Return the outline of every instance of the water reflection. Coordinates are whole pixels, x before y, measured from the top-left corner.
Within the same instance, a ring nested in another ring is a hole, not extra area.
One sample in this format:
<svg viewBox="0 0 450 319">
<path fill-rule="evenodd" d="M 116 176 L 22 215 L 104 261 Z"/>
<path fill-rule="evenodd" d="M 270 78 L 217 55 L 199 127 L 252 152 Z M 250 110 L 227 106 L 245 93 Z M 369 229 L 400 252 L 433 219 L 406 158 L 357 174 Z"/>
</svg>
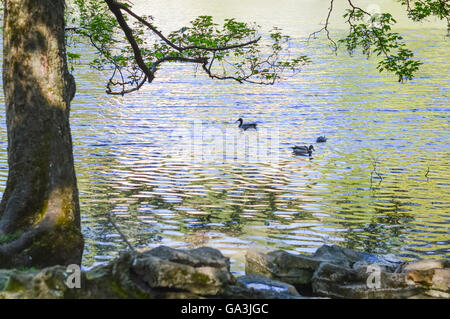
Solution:
<svg viewBox="0 0 450 319">
<path fill-rule="evenodd" d="M 112 97 L 104 95 L 104 76 L 82 65 L 76 69 L 78 91 L 72 107 L 71 121 L 75 146 L 74 150 L 81 200 L 83 233 L 87 239 L 83 265 L 90 266 L 109 260 L 127 246 L 108 218 L 107 213 L 135 247 L 150 247 L 162 244 L 178 247 L 214 246 L 231 258 L 233 271 L 242 272 L 245 250 L 249 247 L 289 250 L 294 253 L 313 252 L 323 243 L 335 243 L 363 251 L 398 254 L 404 258 L 450 256 L 449 215 L 450 210 L 449 103 L 449 42 L 444 39 L 441 30 L 403 31 L 413 48 L 425 63 L 417 79 L 406 85 L 397 84 L 391 76 L 376 73 L 373 60 L 324 54 L 328 44 L 319 40 L 307 47 L 305 38 L 294 38 L 299 52 L 313 56 L 313 64 L 298 76 L 274 86 L 266 87 L 212 81 L 194 71 L 191 66 L 169 65 L 159 72 L 158 79 L 135 94 L 123 97 Z M 177 158 L 172 151 L 176 141 L 174 133 L 177 129 L 190 129 L 193 122 L 200 121 L 205 129 L 234 130 L 237 139 L 244 139 L 254 132 L 240 133 L 234 122 L 239 117 L 258 122 L 261 129 L 278 130 L 278 162 L 234 158 L 229 161 L 214 157 L 199 161 L 186 156 Z M 0 112 L 0 187 L 4 187 L 7 175 L 4 112 Z M 294 156 L 290 147 L 296 144 L 312 144 L 319 135 L 328 136 L 328 143 L 317 145 L 313 158 Z M 295 31 L 296 20 L 282 20 Z"/>
</svg>

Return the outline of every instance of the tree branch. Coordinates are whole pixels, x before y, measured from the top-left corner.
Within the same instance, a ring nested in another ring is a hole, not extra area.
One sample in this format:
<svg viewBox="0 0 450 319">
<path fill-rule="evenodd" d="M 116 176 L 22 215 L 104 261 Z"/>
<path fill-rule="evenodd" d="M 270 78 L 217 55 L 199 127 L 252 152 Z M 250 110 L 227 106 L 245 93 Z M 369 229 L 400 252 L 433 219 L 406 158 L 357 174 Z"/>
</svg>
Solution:
<svg viewBox="0 0 450 319">
<path fill-rule="evenodd" d="M 145 63 L 142 57 L 139 46 L 134 38 L 133 33 L 131 29 L 126 22 L 120 10 L 123 5 L 119 5 L 116 1 L 112 0 L 105 0 L 109 8 L 116 18 L 128 41 L 132 47 L 136 62 L 141 69 L 147 77 L 148 82 L 150 82 L 154 79 L 154 75 Z"/>
<path fill-rule="evenodd" d="M 304 56 L 291 58 L 287 44 L 289 37 L 282 35 L 277 28 L 272 29 L 268 41 L 273 42 L 264 47 L 257 44 L 262 38 L 258 33 L 259 26 L 227 19 L 220 30 L 209 16 L 201 16 L 191 22 L 191 26 L 173 32 L 166 36 L 154 26 L 152 21 L 146 16 L 136 14 L 128 3 L 111 0 L 106 0 L 89 7 L 83 2 L 79 2 L 79 27 L 69 28 L 76 33 L 88 37 L 91 43 L 99 51 L 99 58 L 92 61 L 91 65 L 101 70 L 108 64 L 114 70 L 106 86 L 106 94 L 122 95 L 139 90 L 147 82 L 152 82 L 160 65 L 166 62 L 183 62 L 201 65 L 208 76 L 215 79 L 262 84 L 273 84 L 276 80 L 281 78 L 279 73 L 288 70 L 295 71 L 309 60 Z M 118 40 L 116 31 L 120 28 L 123 35 L 124 42 Z M 219 64 L 223 66 L 223 71 L 214 67 Z M 147 38 L 147 31 L 156 36 Z M 233 69 L 225 69 L 225 64 L 230 65 Z M 268 52 L 262 50 L 267 48 Z"/>
<path fill-rule="evenodd" d="M 329 9 L 325 24 L 321 29 L 310 34 L 308 38 L 308 43 L 311 37 L 315 37 L 315 35 L 320 33 L 325 30 L 327 35 L 328 40 L 332 43 L 333 47 L 335 52 L 337 52 L 337 45 L 335 41 L 330 37 L 330 33 L 328 28 L 329 24 L 329 20 L 333 9 L 334 0 L 331 0 Z"/>
<path fill-rule="evenodd" d="M 147 27 L 159 37 L 167 44 L 174 49 L 180 52 L 187 50 L 197 49 L 201 50 L 210 51 L 223 51 L 232 49 L 237 48 L 244 47 L 257 42 L 262 38 L 260 36 L 256 39 L 243 43 L 236 44 L 228 46 L 216 47 L 217 48 L 212 47 L 198 46 L 189 46 L 185 47 L 177 45 L 171 41 L 166 37 L 150 23 L 132 11 L 127 7 L 121 4 L 117 3 L 116 2 L 116 6 L 127 13 Z M 106 1 L 112 1 L 108 0 Z"/>
<path fill-rule="evenodd" d="M 166 61 L 176 61 L 183 62 L 196 63 L 203 64 L 208 63 L 208 58 L 204 57 L 197 58 L 177 57 L 163 57 L 154 62 L 152 66 L 152 72 L 155 73 L 158 65 Z"/>
<path fill-rule="evenodd" d="M 125 89 L 123 85 L 122 91 L 118 92 L 112 91 L 110 88 L 110 84 L 114 84 L 110 78 L 109 84 L 108 82 L 106 93 L 112 95 L 123 95 L 134 92 L 140 89 L 145 83 L 147 81 L 147 77 L 145 75 L 144 78 L 138 84 L 136 87 L 133 87 L 129 89 Z"/>
<path fill-rule="evenodd" d="M 358 10 L 369 16 L 371 16 L 371 14 L 357 6 L 354 5 L 351 0 L 348 0 L 349 5 L 352 7 L 353 11 L 356 10 Z"/>
</svg>

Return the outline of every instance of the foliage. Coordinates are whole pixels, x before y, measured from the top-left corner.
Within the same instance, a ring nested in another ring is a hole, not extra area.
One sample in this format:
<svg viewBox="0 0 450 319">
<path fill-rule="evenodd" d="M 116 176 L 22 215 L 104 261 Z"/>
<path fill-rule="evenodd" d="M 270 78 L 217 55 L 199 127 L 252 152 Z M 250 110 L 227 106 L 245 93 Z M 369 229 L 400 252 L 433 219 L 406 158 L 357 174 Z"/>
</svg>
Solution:
<svg viewBox="0 0 450 319">
<path fill-rule="evenodd" d="M 369 57 L 373 54 L 379 56 L 383 55 L 385 57 L 378 64 L 377 69 L 381 72 L 385 70 L 397 74 L 399 82 L 412 79 L 414 74 L 422 63 L 413 59 L 413 52 L 407 49 L 402 37 L 397 33 L 391 31 L 391 25 L 396 22 L 390 13 L 375 14 L 370 16 L 369 24 L 362 22 L 365 18 L 364 12 L 359 9 L 349 9 L 343 17 L 348 19 L 350 26 L 350 32 L 346 38 L 339 40 L 339 42 L 344 44 L 349 54 L 353 54 L 357 47 L 361 47 L 362 53 Z"/>
<path fill-rule="evenodd" d="M 68 39 L 75 35 L 87 38 L 89 42 L 97 51 L 97 57 L 90 64 L 99 70 L 112 69 L 112 75 L 107 85 L 107 92 L 111 94 L 125 94 L 139 89 L 146 81 L 151 82 L 160 65 L 166 62 L 177 62 L 194 63 L 201 66 L 203 71 L 211 78 L 263 84 L 273 84 L 289 71 L 296 72 L 310 60 L 305 56 L 291 57 L 289 51 L 290 38 L 282 34 L 278 28 L 273 28 L 263 40 L 259 34 L 261 29 L 257 24 L 241 22 L 228 18 L 222 26 L 214 23 L 211 16 L 201 16 L 195 19 L 188 25 L 165 36 L 155 27 L 153 16 L 139 16 L 131 11 L 132 7 L 128 1 L 120 2 L 109 0 L 68 0 L 67 10 Z M 397 20 L 389 13 L 371 14 L 355 5 L 351 0 L 347 0 L 348 8 L 343 16 L 350 28 L 347 36 L 337 41 L 352 55 L 359 49 L 368 57 L 375 55 L 383 57 L 376 68 L 381 72 L 385 71 L 395 74 L 400 82 L 413 79 L 422 63 L 414 58 L 413 52 L 407 48 L 402 36 L 391 31 Z M 433 17 L 447 22 L 448 32 L 450 36 L 450 0 L 397 0 L 404 7 L 412 21 L 421 22 Z M 128 21 L 130 17 L 134 20 L 131 35 L 123 36 L 124 28 L 111 11 L 112 7 L 117 9 L 128 27 Z M 328 26 L 333 7 L 334 0 L 330 0 L 330 6 L 325 26 L 310 36 L 325 30 L 336 51 L 338 47 L 336 42 L 331 39 Z M 67 55 L 70 63 L 80 58 L 79 54 L 68 51 Z M 68 42 L 69 49 L 73 47 L 76 41 Z M 119 91 L 114 91 L 114 87 L 120 87 Z"/>
<path fill-rule="evenodd" d="M 392 31 L 392 27 L 395 25 L 396 21 L 390 13 L 371 14 L 354 4 L 352 0 L 347 0 L 348 8 L 343 16 L 349 26 L 349 34 L 344 38 L 337 42 L 344 45 L 350 55 L 353 55 L 356 50 L 360 49 L 362 53 L 368 57 L 374 54 L 384 57 L 378 64 L 377 68 L 380 72 L 387 71 L 392 73 L 398 76 L 398 81 L 403 82 L 407 80 L 411 80 L 417 72 L 422 62 L 415 60 L 413 52 L 407 48 L 402 36 Z M 450 35 L 450 1 L 446 0 L 398 0 L 405 7 L 409 18 L 414 21 L 423 21 L 428 18 L 435 17 L 441 20 L 446 19 L 449 33 Z M 318 31 L 313 33 L 310 37 L 315 35 L 320 32 L 325 31 L 335 50 L 337 52 L 338 47 L 335 41 L 330 37 L 329 26 L 329 22 L 330 16 L 333 11 L 334 0 L 330 0 L 330 5 L 326 22 L 324 27 Z"/>
<path fill-rule="evenodd" d="M 68 6 L 66 11 L 67 39 L 72 39 L 73 34 L 80 36 L 87 39 L 91 45 L 95 47 L 100 52 L 105 53 L 90 64 L 99 68 L 101 65 L 105 65 L 109 62 L 114 63 L 116 59 L 103 49 L 106 47 L 113 47 L 117 41 L 113 38 L 114 31 L 118 26 L 117 22 L 111 15 L 108 9 L 103 1 L 87 0 L 73 0 Z M 73 62 L 81 57 L 79 54 L 68 51 L 67 53 L 69 62 Z M 68 47 L 71 48 L 77 45 L 77 40 L 68 42 Z"/>
<path fill-rule="evenodd" d="M 447 0 L 400 0 L 402 5 L 406 6 L 408 12 L 408 16 L 414 21 L 422 21 L 432 16 L 436 17 L 441 20 L 447 20 L 447 25 L 450 32 L 450 2 Z"/>
<path fill-rule="evenodd" d="M 119 3 L 114 1 L 74 0 L 68 15 L 69 29 L 79 36 L 85 37 L 97 50 L 97 58 L 92 61 L 91 66 L 101 70 L 112 68 L 112 75 L 107 86 L 107 94 L 124 94 L 137 90 L 147 81 L 152 81 L 161 64 L 168 62 L 176 62 L 193 63 L 200 66 L 210 78 L 271 85 L 289 72 L 296 72 L 310 60 L 305 56 L 289 56 L 289 37 L 282 34 L 280 29 L 274 27 L 264 39 L 260 36 L 260 26 L 253 23 L 240 22 L 233 19 L 226 19 L 222 27 L 214 22 L 212 16 L 200 16 L 193 20 L 186 26 L 165 36 L 154 24 L 154 19 L 150 16 L 140 16 L 134 13 L 128 3 Z M 70 53 L 69 58 L 79 58 Z M 119 86 L 119 90 L 113 89 Z M 129 23 L 132 18 L 133 24 Z"/>
</svg>

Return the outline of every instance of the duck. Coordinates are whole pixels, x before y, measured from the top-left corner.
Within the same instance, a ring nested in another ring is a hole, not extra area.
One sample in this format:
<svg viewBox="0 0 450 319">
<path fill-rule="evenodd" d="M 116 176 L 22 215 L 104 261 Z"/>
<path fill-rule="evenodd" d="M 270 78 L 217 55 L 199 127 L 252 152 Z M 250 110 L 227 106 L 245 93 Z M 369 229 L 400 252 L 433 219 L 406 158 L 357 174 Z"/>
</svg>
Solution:
<svg viewBox="0 0 450 319">
<path fill-rule="evenodd" d="M 323 143 L 327 141 L 327 138 L 324 136 L 320 136 L 316 139 L 316 143 Z"/>
<path fill-rule="evenodd" d="M 252 128 L 256 130 L 256 128 L 257 124 L 255 123 L 245 123 L 244 125 L 243 120 L 242 118 L 239 118 L 235 123 L 239 122 L 240 123 L 238 127 L 241 129 L 245 131 L 245 130 L 250 129 Z"/>
<path fill-rule="evenodd" d="M 310 147 L 306 146 L 296 146 L 292 147 L 294 155 L 306 155 L 310 156 L 312 155 L 312 151 L 316 151 L 315 150 L 313 146 L 313 145 L 308 146 Z"/>
</svg>

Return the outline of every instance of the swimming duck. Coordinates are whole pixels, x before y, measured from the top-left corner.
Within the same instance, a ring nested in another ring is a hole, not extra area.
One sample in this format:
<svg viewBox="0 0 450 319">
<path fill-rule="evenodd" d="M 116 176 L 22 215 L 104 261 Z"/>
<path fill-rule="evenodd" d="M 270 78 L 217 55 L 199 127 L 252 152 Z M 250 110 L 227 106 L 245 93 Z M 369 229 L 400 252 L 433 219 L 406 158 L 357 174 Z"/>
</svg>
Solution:
<svg viewBox="0 0 450 319">
<path fill-rule="evenodd" d="M 324 136 L 319 136 L 316 140 L 317 143 L 323 143 L 327 141 L 327 138 Z"/>
<path fill-rule="evenodd" d="M 243 122 L 242 118 L 239 118 L 235 123 L 239 122 L 240 123 L 238 127 L 245 131 L 246 130 L 252 128 L 256 130 L 256 128 L 257 124 L 255 123 L 247 123 L 243 124 Z"/>
<path fill-rule="evenodd" d="M 294 155 L 306 155 L 311 156 L 313 151 L 315 150 L 313 146 L 313 145 L 308 146 L 310 147 L 306 146 L 296 146 L 292 147 Z"/>
</svg>

